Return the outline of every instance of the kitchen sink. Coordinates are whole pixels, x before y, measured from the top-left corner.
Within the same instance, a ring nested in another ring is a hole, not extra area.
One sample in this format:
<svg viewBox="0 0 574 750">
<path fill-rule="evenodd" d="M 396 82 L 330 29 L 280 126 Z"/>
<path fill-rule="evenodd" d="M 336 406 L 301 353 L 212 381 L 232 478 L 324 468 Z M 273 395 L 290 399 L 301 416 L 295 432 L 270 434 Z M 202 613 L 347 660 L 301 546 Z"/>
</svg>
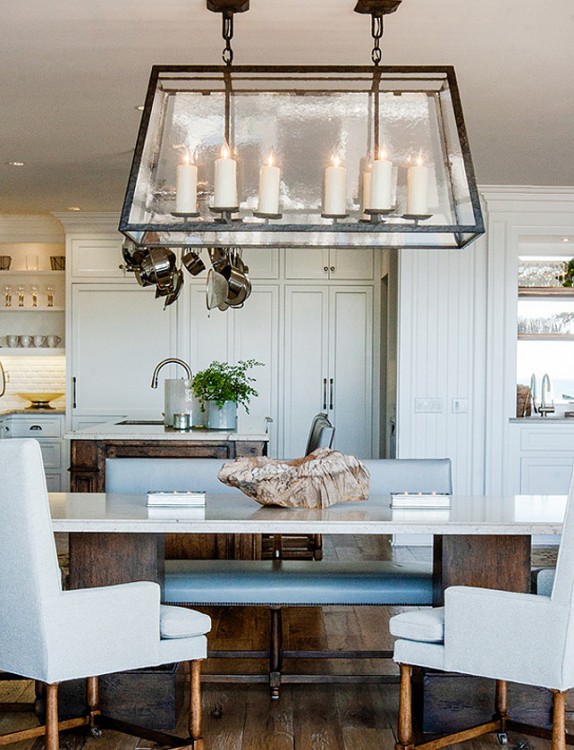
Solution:
<svg viewBox="0 0 574 750">
<path fill-rule="evenodd" d="M 136 419 L 132 420 L 126 419 L 115 424 L 118 425 L 162 425 L 164 424 L 163 420 L 155 420 L 147 419 L 149 420 L 143 419 L 140 420 Z"/>
</svg>

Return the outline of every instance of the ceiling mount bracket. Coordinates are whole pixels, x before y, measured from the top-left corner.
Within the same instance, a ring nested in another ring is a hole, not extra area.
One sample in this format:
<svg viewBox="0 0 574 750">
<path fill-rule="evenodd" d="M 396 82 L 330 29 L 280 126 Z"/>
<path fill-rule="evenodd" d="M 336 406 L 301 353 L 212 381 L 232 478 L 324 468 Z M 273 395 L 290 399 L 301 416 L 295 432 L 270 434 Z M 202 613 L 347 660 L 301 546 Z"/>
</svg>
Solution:
<svg viewBox="0 0 574 750">
<path fill-rule="evenodd" d="M 213 12 L 222 13 L 226 15 L 245 12 L 249 10 L 249 4 L 250 0 L 206 0 L 207 9 Z"/>
<path fill-rule="evenodd" d="M 358 13 L 374 15 L 386 15 L 395 12 L 400 5 L 402 0 L 357 0 L 357 2 L 354 11 Z"/>
</svg>

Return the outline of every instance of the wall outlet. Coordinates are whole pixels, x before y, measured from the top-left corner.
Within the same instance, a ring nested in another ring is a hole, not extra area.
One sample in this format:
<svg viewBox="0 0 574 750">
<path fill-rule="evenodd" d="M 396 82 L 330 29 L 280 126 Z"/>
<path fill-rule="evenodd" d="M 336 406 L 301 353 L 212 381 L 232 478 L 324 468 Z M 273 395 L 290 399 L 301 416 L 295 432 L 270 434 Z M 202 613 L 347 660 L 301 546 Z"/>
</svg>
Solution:
<svg viewBox="0 0 574 750">
<path fill-rule="evenodd" d="M 415 413 L 443 413 L 443 399 L 441 398 L 431 397 L 433 398 L 414 398 L 414 407 Z"/>
<path fill-rule="evenodd" d="M 452 398 L 452 413 L 468 413 L 468 398 Z"/>
</svg>

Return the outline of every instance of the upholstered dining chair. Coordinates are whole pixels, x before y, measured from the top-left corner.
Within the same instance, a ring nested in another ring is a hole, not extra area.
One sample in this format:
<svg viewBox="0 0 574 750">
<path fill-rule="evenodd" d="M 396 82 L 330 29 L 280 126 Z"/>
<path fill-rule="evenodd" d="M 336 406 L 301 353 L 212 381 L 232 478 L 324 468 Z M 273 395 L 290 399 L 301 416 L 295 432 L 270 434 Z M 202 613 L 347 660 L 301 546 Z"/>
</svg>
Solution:
<svg viewBox="0 0 574 750">
<path fill-rule="evenodd" d="M 400 666 L 400 688 L 397 750 L 413 750 L 418 747 L 433 750 L 495 731 L 504 736 L 511 729 L 551 739 L 552 750 L 566 750 L 565 709 L 566 692 L 574 686 L 574 476 L 568 498 L 555 577 L 550 596 L 485 589 L 465 586 L 455 586 L 445 589 L 445 607 L 405 612 L 390 619 L 390 632 L 400 639 L 395 642 L 394 659 Z M 496 679 L 495 713 L 492 721 L 416 745 L 414 738 L 411 703 L 411 673 L 414 666 Z M 553 693 L 553 717 L 551 731 L 514 721 L 508 716 L 507 682 L 548 688 Z"/>
<path fill-rule="evenodd" d="M 45 734 L 47 750 L 58 750 L 59 730 L 82 726 L 96 730 L 102 725 L 158 741 L 163 745 L 201 750 L 200 664 L 207 651 L 206 635 L 211 625 L 209 616 L 190 610 L 160 604 L 160 588 L 156 583 L 143 581 L 98 588 L 63 591 L 50 515 L 42 458 L 38 442 L 31 439 L 0 440 L 0 670 L 44 683 L 46 698 L 46 726 L 11 732 L 0 737 L 0 745 Z M 121 723 L 102 715 L 98 708 L 98 675 L 183 661 L 189 662 L 190 680 L 190 702 L 189 737 L 181 738 Z M 87 714 L 83 717 L 58 721 L 58 682 L 87 677 Z"/>
<path fill-rule="evenodd" d="M 325 413 L 319 413 L 313 417 L 304 456 L 308 455 L 318 448 L 331 448 L 334 440 L 335 429 Z"/>
</svg>

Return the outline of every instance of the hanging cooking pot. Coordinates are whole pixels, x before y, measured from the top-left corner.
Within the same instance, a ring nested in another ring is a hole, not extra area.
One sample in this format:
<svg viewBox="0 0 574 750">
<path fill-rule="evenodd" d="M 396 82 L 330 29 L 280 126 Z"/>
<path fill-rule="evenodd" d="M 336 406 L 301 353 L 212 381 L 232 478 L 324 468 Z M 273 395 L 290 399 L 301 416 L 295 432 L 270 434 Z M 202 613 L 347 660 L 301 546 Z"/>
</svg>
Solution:
<svg viewBox="0 0 574 750">
<path fill-rule="evenodd" d="M 188 249 L 182 256 L 182 263 L 190 273 L 194 276 L 198 275 L 202 270 L 205 270 L 205 265 L 203 261 L 200 257 L 195 251 Z"/>
<path fill-rule="evenodd" d="M 180 294 L 183 286 L 183 274 L 180 268 L 175 272 L 175 282 L 173 286 L 173 290 L 166 296 L 164 304 L 164 309 L 168 306 L 172 304 L 176 301 Z"/>
<path fill-rule="evenodd" d="M 122 248 L 122 253 L 127 269 L 134 271 L 141 269 L 141 262 L 147 253 L 146 249 L 138 247 L 134 242 L 128 239 L 125 239 Z"/>
<path fill-rule="evenodd" d="M 241 249 L 235 248 L 230 251 L 229 255 L 230 265 L 225 268 L 222 273 L 228 281 L 228 293 L 226 299 L 227 304 L 234 307 L 241 306 L 251 292 L 251 284 L 246 273 L 247 268 L 243 262 L 241 256 Z"/>
<path fill-rule="evenodd" d="M 175 283 L 175 271 L 176 257 L 172 250 L 162 247 L 154 247 L 149 249 L 149 255 L 153 268 L 155 277 L 155 281 L 159 287 L 173 287 Z"/>
<path fill-rule="evenodd" d="M 143 287 L 149 286 L 155 283 L 155 271 L 148 251 L 146 250 L 142 256 L 140 268 L 136 268 L 134 271 L 135 277 L 139 284 Z"/>
<path fill-rule="evenodd" d="M 208 248 L 208 254 L 209 254 L 213 269 L 218 272 L 221 273 L 225 267 L 229 264 L 228 248 L 218 248 Z"/>
</svg>

